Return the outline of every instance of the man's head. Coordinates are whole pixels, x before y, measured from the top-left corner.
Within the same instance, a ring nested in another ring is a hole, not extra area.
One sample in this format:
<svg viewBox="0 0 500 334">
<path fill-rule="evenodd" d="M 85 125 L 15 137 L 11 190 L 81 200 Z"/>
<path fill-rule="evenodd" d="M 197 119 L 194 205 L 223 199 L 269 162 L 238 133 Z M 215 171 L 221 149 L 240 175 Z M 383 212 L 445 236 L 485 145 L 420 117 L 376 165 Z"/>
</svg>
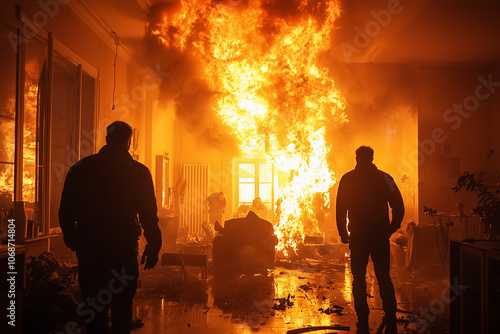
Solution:
<svg viewBox="0 0 500 334">
<path fill-rule="evenodd" d="M 107 127 L 106 143 L 110 145 L 124 146 L 128 150 L 130 146 L 132 134 L 132 128 L 126 123 L 122 121 L 115 121 Z"/>
<path fill-rule="evenodd" d="M 367 146 L 360 146 L 356 151 L 356 160 L 358 164 L 365 164 L 372 163 L 374 155 L 374 151 L 371 147 Z"/>
</svg>

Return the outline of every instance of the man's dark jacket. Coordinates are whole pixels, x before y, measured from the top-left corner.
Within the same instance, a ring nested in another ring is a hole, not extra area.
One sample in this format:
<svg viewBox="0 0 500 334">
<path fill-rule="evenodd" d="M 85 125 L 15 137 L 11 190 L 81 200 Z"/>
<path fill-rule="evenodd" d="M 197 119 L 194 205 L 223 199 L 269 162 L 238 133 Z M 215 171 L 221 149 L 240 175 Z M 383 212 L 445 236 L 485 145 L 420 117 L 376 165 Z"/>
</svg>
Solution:
<svg viewBox="0 0 500 334">
<path fill-rule="evenodd" d="M 337 225 L 340 236 L 344 239 L 347 239 L 346 218 L 348 212 L 350 238 L 352 242 L 358 240 L 361 242 L 388 236 L 393 233 L 400 227 L 404 214 L 404 204 L 401 194 L 392 177 L 388 174 L 377 169 L 375 165 L 371 163 L 358 164 L 354 170 L 347 173 L 342 177 L 339 186 L 337 197 L 336 211 Z M 388 203 L 392 210 L 392 221 L 390 221 Z"/>
<path fill-rule="evenodd" d="M 69 171 L 66 178 L 61 200 L 59 214 L 60 225 L 63 232 L 65 244 L 72 249 L 77 251 L 77 255 L 106 254 L 113 254 L 118 255 L 122 252 L 130 253 L 130 249 L 136 249 L 142 226 L 145 237 L 151 250 L 157 253 L 161 247 L 161 233 L 158 226 L 157 207 L 151 175 L 147 167 L 132 159 L 128 151 L 121 147 L 114 145 L 106 145 L 96 154 L 85 158 L 76 163 Z"/>
</svg>

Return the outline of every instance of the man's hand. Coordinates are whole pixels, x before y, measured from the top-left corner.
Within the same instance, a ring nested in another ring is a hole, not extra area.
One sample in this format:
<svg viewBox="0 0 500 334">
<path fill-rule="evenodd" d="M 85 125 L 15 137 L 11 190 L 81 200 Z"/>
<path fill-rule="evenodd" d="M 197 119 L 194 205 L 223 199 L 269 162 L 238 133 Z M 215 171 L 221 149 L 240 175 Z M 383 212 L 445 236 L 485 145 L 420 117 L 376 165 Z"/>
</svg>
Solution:
<svg viewBox="0 0 500 334">
<path fill-rule="evenodd" d="M 151 247 L 147 244 L 143 253 L 141 261 L 141 265 L 145 263 L 144 270 L 145 268 L 145 270 L 154 268 L 156 264 L 158 261 L 158 253 L 151 250 Z"/>
<path fill-rule="evenodd" d="M 344 244 L 348 244 L 349 242 L 349 236 L 341 236 L 341 242 Z"/>
</svg>

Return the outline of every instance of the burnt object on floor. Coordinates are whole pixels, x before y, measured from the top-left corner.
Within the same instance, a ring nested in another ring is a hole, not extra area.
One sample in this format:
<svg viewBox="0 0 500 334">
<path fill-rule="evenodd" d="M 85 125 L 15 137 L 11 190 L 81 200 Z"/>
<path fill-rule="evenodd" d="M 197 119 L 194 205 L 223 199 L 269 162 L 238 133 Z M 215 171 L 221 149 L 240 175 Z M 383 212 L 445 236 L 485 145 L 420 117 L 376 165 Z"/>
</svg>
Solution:
<svg viewBox="0 0 500 334">
<path fill-rule="evenodd" d="M 250 211 L 246 217 L 242 218 L 237 218 L 226 221 L 223 230 L 214 238 L 213 245 L 213 258 L 214 268 L 216 272 L 227 271 L 242 273 L 255 273 L 274 268 L 275 264 L 275 247 L 278 241 L 274 233 L 274 229 L 271 223 L 258 217 L 254 212 Z"/>
<path fill-rule="evenodd" d="M 272 308 L 275 310 L 280 311 L 284 311 L 288 308 L 292 307 L 294 304 L 295 303 L 291 300 L 296 298 L 290 294 L 288 294 L 287 298 L 279 298 L 275 299 L 276 303 L 275 304 Z"/>
</svg>

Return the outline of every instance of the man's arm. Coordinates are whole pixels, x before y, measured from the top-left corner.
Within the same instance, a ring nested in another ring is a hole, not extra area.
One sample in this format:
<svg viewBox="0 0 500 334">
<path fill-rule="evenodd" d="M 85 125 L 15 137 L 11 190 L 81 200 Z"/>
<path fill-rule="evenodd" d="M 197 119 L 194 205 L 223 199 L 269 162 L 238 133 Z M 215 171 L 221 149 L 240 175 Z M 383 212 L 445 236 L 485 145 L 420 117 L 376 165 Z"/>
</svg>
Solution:
<svg viewBox="0 0 500 334">
<path fill-rule="evenodd" d="M 341 178 L 337 194 L 336 207 L 336 219 L 338 232 L 341 239 L 342 243 L 349 243 L 349 238 L 346 225 L 347 225 L 347 210 L 345 194 L 345 190 L 344 188 L 345 186 Z"/>
<path fill-rule="evenodd" d="M 398 230 L 401 226 L 402 221 L 404 216 L 405 210 L 403 199 L 401 194 L 399 190 L 392 177 L 388 180 L 389 186 L 389 204 L 392 210 L 392 220 L 389 229 L 389 233 L 392 234 Z"/>
<path fill-rule="evenodd" d="M 77 191 L 76 178 L 76 170 L 72 167 L 68 172 L 65 181 L 61 197 L 59 212 L 59 221 L 63 234 L 63 239 L 66 246 L 74 251 L 76 250 L 76 231 L 77 227 L 76 218 Z"/>
<path fill-rule="evenodd" d="M 144 166 L 144 178 L 142 184 L 142 191 L 139 200 L 138 212 L 139 216 L 139 220 L 144 232 L 147 243 L 145 251 L 142 258 L 142 264 L 147 259 L 145 268 L 148 269 L 154 267 L 158 259 L 158 254 L 161 248 L 162 244 L 161 232 L 158 225 L 157 207 L 152 178 L 148 169 Z"/>
</svg>

